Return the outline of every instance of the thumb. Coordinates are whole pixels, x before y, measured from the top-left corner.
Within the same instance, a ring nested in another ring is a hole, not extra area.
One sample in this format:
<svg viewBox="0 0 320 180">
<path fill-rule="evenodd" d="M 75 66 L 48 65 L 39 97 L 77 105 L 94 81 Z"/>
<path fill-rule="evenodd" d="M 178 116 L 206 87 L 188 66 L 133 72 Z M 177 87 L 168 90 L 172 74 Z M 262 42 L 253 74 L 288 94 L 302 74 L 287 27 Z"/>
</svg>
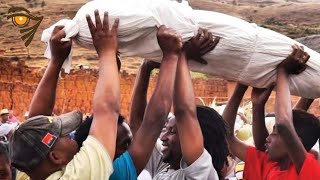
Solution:
<svg viewBox="0 0 320 180">
<path fill-rule="evenodd" d="M 52 37 L 54 35 L 64 28 L 64 26 L 55 26 L 52 32 Z"/>
</svg>

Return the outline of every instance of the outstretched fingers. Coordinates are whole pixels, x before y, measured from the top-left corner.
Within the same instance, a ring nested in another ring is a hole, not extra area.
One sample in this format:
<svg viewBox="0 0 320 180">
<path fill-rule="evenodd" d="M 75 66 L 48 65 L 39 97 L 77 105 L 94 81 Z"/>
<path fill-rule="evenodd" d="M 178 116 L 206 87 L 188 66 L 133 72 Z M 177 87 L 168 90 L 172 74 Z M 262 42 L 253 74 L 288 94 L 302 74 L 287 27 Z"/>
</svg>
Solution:
<svg viewBox="0 0 320 180">
<path fill-rule="evenodd" d="M 99 13 L 99 11 L 97 10 L 94 11 L 95 16 L 96 26 L 97 31 L 102 30 L 102 25 Z"/>
<path fill-rule="evenodd" d="M 104 31 L 109 31 L 109 23 L 108 12 L 104 12 L 103 28 Z"/>
<path fill-rule="evenodd" d="M 117 35 L 119 23 L 119 20 L 120 22 L 119 18 L 116 18 L 111 30 L 112 33 L 116 33 Z"/>
<path fill-rule="evenodd" d="M 91 19 L 90 15 L 86 15 L 86 18 L 88 25 L 91 35 L 92 37 L 96 31 L 96 29 Z"/>
</svg>

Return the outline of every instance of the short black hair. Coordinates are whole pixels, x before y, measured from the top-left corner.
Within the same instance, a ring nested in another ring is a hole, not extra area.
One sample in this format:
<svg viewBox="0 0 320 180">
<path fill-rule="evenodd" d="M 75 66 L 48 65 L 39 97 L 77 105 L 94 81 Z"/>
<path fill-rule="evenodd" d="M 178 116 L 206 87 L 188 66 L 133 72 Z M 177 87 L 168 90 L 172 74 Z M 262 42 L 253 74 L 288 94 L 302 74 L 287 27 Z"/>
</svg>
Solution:
<svg viewBox="0 0 320 180">
<path fill-rule="evenodd" d="M 227 161 L 227 156 L 229 155 L 229 151 L 228 146 L 226 139 L 227 135 L 227 128 L 225 122 L 222 117 L 218 112 L 211 108 L 206 106 L 197 106 L 197 116 L 202 132 L 204 140 L 204 146 L 207 151 L 208 151 L 212 158 L 212 163 L 214 167 L 217 171 L 220 178 L 223 178 L 222 172 L 221 172 L 224 166 Z"/>
<path fill-rule="evenodd" d="M 81 125 L 76 131 L 74 137 L 75 141 L 77 142 L 79 147 L 81 147 L 84 141 L 86 140 L 90 130 L 93 119 L 93 115 L 89 116 L 87 116 L 85 120 Z M 122 124 L 125 120 L 125 117 L 120 114 L 119 113 L 118 120 L 118 125 Z"/>
<path fill-rule="evenodd" d="M 307 151 L 310 151 L 311 149 L 315 144 L 319 138 L 320 134 L 320 122 L 318 118 L 312 114 L 309 113 L 304 110 L 298 109 L 294 109 L 293 111 L 292 109 L 293 117 L 293 122 L 295 130 L 300 138 L 304 146 Z"/>
</svg>

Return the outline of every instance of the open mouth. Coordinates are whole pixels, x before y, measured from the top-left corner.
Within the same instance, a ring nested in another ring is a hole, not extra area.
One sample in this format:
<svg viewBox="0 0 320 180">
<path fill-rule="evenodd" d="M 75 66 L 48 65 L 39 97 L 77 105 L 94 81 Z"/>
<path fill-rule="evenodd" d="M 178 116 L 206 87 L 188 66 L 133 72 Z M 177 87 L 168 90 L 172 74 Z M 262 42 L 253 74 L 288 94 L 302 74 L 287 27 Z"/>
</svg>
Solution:
<svg viewBox="0 0 320 180">
<path fill-rule="evenodd" d="M 269 151 L 269 149 L 267 144 L 265 144 L 265 149 L 266 147 L 265 152 L 268 153 Z"/>
<path fill-rule="evenodd" d="M 168 150 L 169 147 L 168 144 L 166 144 L 162 143 L 161 150 L 163 152 L 167 150 Z"/>
</svg>

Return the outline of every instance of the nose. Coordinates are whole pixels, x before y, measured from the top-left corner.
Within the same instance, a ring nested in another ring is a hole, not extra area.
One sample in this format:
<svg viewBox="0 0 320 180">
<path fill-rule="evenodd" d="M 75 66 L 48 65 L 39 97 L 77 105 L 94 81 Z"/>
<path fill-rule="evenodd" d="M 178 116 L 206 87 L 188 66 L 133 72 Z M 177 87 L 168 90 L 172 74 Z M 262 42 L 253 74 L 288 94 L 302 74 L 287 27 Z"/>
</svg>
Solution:
<svg viewBox="0 0 320 180">
<path fill-rule="evenodd" d="M 270 143 L 271 141 L 271 139 L 269 135 L 266 139 L 266 143 Z"/>
<path fill-rule="evenodd" d="M 168 134 L 166 130 L 165 132 L 161 133 L 160 136 L 160 140 L 164 142 L 168 140 L 168 135 L 166 134 Z"/>
</svg>

